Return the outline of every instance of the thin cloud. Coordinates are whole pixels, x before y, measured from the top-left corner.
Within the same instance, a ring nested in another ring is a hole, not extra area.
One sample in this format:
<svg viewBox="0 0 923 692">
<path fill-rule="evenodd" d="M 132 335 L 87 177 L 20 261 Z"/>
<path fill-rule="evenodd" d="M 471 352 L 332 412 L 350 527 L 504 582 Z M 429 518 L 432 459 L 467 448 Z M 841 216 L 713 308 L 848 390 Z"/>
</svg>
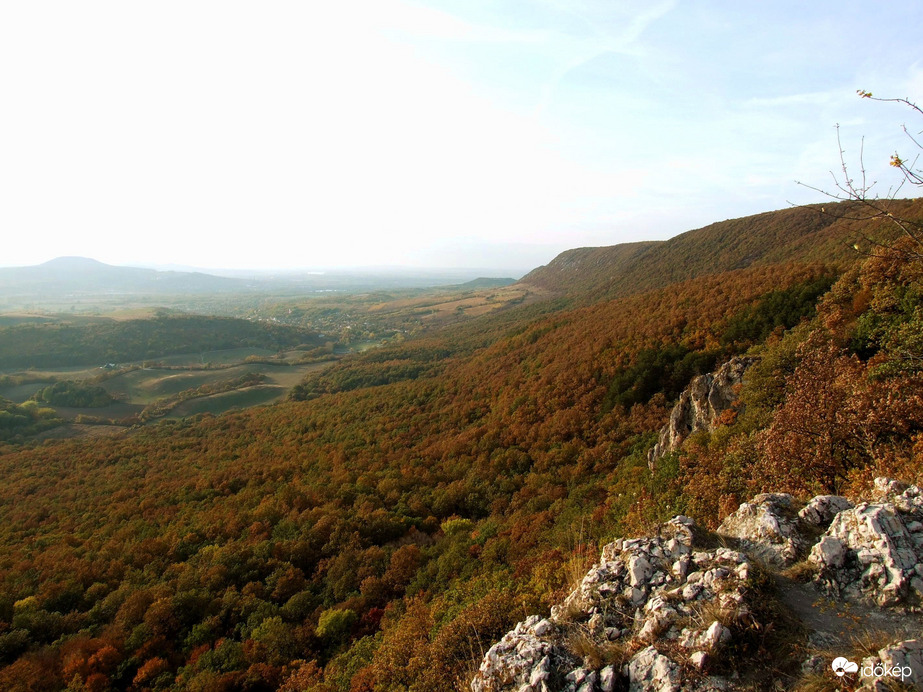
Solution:
<svg viewBox="0 0 923 692">
<path fill-rule="evenodd" d="M 603 244 L 669 235 L 709 221 L 779 208 L 801 193 L 794 179 L 824 186 L 838 160 L 833 124 L 840 123 L 846 153 L 853 157 L 864 134 L 868 163 L 881 163 L 907 142 L 899 124 L 913 118 L 898 106 L 858 99 L 855 88 L 910 98 L 923 92 L 920 62 L 898 72 L 893 58 L 917 53 L 907 32 L 909 7 L 884 5 L 874 13 L 842 11 L 828 0 L 794 16 L 791 3 L 744 8 L 719 4 L 606 0 L 460 3 L 450 0 L 348 0 L 330 5 L 283 0 L 259 7 L 237 0 L 134 4 L 108 0 L 0 3 L 0 151 L 0 225 L 6 230 L 3 262 L 40 260 L 43 253 L 92 255 L 115 264 L 130 256 L 202 266 L 332 266 L 370 261 L 424 261 L 426 246 L 449 248 L 460 238 L 500 243 Z M 861 36 L 861 50 L 841 50 Z"/>
<path fill-rule="evenodd" d="M 827 105 L 842 98 L 842 91 L 835 92 L 827 91 L 821 92 L 792 94 L 783 96 L 763 98 L 750 98 L 743 103 L 743 107 L 758 108 L 770 108 L 809 105 Z"/>
</svg>

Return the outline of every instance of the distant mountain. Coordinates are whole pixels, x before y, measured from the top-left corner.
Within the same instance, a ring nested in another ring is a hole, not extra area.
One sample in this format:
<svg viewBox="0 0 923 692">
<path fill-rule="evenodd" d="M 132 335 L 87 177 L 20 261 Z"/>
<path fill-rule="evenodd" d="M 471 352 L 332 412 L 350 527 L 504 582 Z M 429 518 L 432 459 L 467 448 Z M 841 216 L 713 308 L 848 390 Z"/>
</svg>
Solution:
<svg viewBox="0 0 923 692">
<path fill-rule="evenodd" d="M 798 207 L 719 222 L 683 233 L 668 240 L 630 243 L 607 247 L 573 249 L 564 252 L 547 265 L 537 268 L 522 278 L 519 282 L 554 292 L 583 297 L 588 300 L 610 299 L 633 294 L 706 275 L 785 262 L 851 262 L 859 257 L 851 247 L 859 237 L 880 233 L 879 222 L 851 220 L 853 207 L 848 202 L 834 205 Z M 923 199 L 893 201 L 893 212 L 901 217 L 923 220 Z"/>
<path fill-rule="evenodd" d="M 63 256 L 48 261 L 37 266 L 53 271 L 89 272 L 103 270 L 107 267 L 113 267 L 94 259 L 76 256 Z"/>
<path fill-rule="evenodd" d="M 69 256 L 57 258 L 36 266 L 0 268 L 0 305 L 59 304 L 81 299 L 85 302 L 100 299 L 109 302 L 123 297 L 129 302 L 150 297 L 256 292 L 296 295 L 318 291 L 365 291 L 442 286 L 460 286 L 471 290 L 498 287 L 515 283 L 513 278 L 476 278 L 466 283 L 460 283 L 479 275 L 473 269 L 426 269 L 375 267 L 360 269 L 344 269 L 321 272 L 298 271 L 260 272 L 239 271 L 234 275 L 219 275 L 197 271 L 161 270 L 150 268 L 114 266 L 89 258 Z"/>
<path fill-rule="evenodd" d="M 7 296 L 24 296 L 49 297 L 150 294 L 161 295 L 199 293 L 211 293 L 246 290 L 250 282 L 194 272 L 159 271 L 141 268 L 112 266 L 87 257 L 58 257 L 39 265 L 23 267 L 0 268 L 0 291 Z"/>
</svg>

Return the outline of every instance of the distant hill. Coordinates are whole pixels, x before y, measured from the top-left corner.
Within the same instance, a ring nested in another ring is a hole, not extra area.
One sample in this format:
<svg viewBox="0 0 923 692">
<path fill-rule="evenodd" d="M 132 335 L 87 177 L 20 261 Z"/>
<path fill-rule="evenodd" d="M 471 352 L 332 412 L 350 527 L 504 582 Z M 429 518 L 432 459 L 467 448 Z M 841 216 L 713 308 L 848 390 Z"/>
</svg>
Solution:
<svg viewBox="0 0 923 692">
<path fill-rule="evenodd" d="M 0 268 L 0 291 L 9 296 L 31 296 L 42 297 L 71 295 L 75 296 L 106 295 L 210 293 L 247 290 L 248 282 L 196 272 L 159 271 L 151 269 L 113 266 L 92 259 L 81 257 L 60 257 L 39 265 L 24 267 Z"/>
<path fill-rule="evenodd" d="M 0 309 L 14 307 L 31 309 L 36 305 L 61 307 L 73 302 L 144 302 L 147 298 L 169 296 L 197 296 L 234 293 L 267 293 L 297 295 L 318 291 L 339 291 L 352 292 L 448 286 L 471 290 L 497 288 L 515 283 L 513 278 L 476 278 L 461 284 L 477 274 L 472 269 L 422 269 L 375 267 L 364 269 L 348 269 L 319 272 L 240 272 L 236 275 L 220 275 L 199 271 L 163 270 L 109 265 L 90 258 L 69 256 L 57 258 L 36 266 L 0 268 Z"/>
<path fill-rule="evenodd" d="M 567 295 L 582 296 L 589 300 L 615 298 L 666 286 L 672 283 L 723 272 L 786 262 L 851 262 L 859 257 L 851 247 L 860 236 L 876 233 L 877 222 L 849 220 L 853 207 L 849 204 L 789 208 L 716 223 L 678 235 L 666 241 L 651 241 L 596 248 L 580 248 L 564 252 L 547 265 L 537 268 L 522 278 L 520 283 Z M 907 218 L 923 219 L 923 199 L 893 201 L 894 213 Z"/>
<path fill-rule="evenodd" d="M 119 319 L 79 316 L 55 321 L 0 325 L 0 370 L 35 367 L 61 367 L 81 365 L 99 365 L 159 358 L 173 354 L 198 353 L 239 348 L 262 348 L 274 351 L 302 346 L 309 349 L 324 344 L 313 330 L 269 322 L 214 316 L 173 314 L 163 311 L 152 317 L 137 319 Z"/>
</svg>

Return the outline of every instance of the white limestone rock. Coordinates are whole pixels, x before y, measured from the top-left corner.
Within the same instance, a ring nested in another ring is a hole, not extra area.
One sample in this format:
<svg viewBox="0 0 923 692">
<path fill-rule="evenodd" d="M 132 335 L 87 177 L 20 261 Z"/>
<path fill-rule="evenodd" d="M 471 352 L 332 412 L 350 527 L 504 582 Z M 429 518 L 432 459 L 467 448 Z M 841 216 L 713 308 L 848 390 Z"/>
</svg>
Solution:
<svg viewBox="0 0 923 692">
<path fill-rule="evenodd" d="M 680 688 L 680 670 L 679 666 L 651 645 L 634 655 L 628 665 L 629 688 L 630 692 L 678 692 Z"/>
<path fill-rule="evenodd" d="M 751 502 L 741 504 L 737 511 L 726 518 L 718 528 L 718 534 L 739 539 L 745 551 L 774 566 L 781 568 L 793 564 L 808 547 L 800 529 L 798 515 L 794 512 L 793 497 L 786 493 L 766 493 L 757 495 Z"/>
<path fill-rule="evenodd" d="M 923 692 L 923 639 L 912 639 L 893 643 L 879 650 L 877 656 L 873 656 L 863 659 L 860 670 L 869 668 L 874 669 L 880 666 L 882 671 L 891 671 L 891 675 L 885 676 L 863 678 L 863 685 L 858 689 L 864 692 L 880 689 L 894 689 L 887 684 L 893 682 L 899 682 L 903 685 L 902 689 L 910 689 Z"/>
<path fill-rule="evenodd" d="M 855 507 L 846 497 L 831 495 L 821 495 L 813 498 L 799 511 L 798 515 L 806 524 L 826 529 L 838 513 Z"/>
<path fill-rule="evenodd" d="M 923 489 L 914 485 L 910 485 L 885 477 L 877 477 L 874 482 L 877 496 L 876 500 L 880 503 L 890 503 L 901 513 L 907 516 L 907 521 L 923 521 Z"/>
<path fill-rule="evenodd" d="M 679 400 L 672 410 L 668 422 L 660 432 L 658 441 L 648 453 L 648 464 L 653 471 L 657 462 L 662 456 L 679 448 L 683 442 L 691 433 L 701 430 L 714 430 L 721 414 L 737 403 L 737 391 L 746 371 L 758 359 L 751 357 L 736 356 L 714 372 L 695 377 L 681 394 Z"/>
<path fill-rule="evenodd" d="M 812 555 L 815 562 L 820 562 L 830 568 L 839 568 L 843 566 L 846 556 L 846 549 L 842 541 L 838 538 L 831 536 L 824 536 L 812 549 Z"/>
<path fill-rule="evenodd" d="M 535 634 L 535 627 L 544 621 L 537 616 L 530 616 L 508 633 L 486 653 L 479 669 L 471 683 L 471 692 L 496 692 L 507 689 L 521 690 L 525 686 L 539 691 L 550 673 L 553 646 L 551 642 L 541 638 Z"/>
<path fill-rule="evenodd" d="M 852 600 L 865 601 L 884 607 L 893 607 L 905 602 L 914 589 L 914 581 L 918 576 L 915 568 L 923 559 L 923 551 L 913 539 L 904 522 L 909 516 L 890 503 L 875 504 L 861 503 L 855 507 L 837 514 L 823 538 L 813 547 L 808 559 L 819 569 L 816 580 L 829 593 Z"/>
</svg>

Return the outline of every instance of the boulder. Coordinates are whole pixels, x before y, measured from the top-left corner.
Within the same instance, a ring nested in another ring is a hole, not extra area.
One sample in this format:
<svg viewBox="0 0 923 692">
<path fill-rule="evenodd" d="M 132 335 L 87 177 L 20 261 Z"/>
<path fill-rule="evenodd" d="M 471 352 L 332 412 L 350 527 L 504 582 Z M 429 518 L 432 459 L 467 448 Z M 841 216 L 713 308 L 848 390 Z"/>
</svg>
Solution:
<svg viewBox="0 0 923 692">
<path fill-rule="evenodd" d="M 893 643 L 879 650 L 877 656 L 873 656 L 863 659 L 860 670 L 877 669 L 891 673 L 877 677 L 873 676 L 863 679 L 863 683 L 859 690 L 894 689 L 887 683 L 899 681 L 904 685 L 900 689 L 911 689 L 923 692 L 923 639 L 912 639 Z"/>
<path fill-rule="evenodd" d="M 652 646 L 649 646 L 633 656 L 628 666 L 629 688 L 630 692 L 677 692 L 680 688 L 680 671 L 679 666 Z"/>
<path fill-rule="evenodd" d="M 739 539 L 743 550 L 755 557 L 775 567 L 786 567 L 798 560 L 808 547 L 806 539 L 802 534 L 798 515 L 794 512 L 794 502 L 791 495 L 766 493 L 755 496 L 751 502 L 741 504 L 737 511 L 726 518 L 718 528 L 718 534 Z"/>
<path fill-rule="evenodd" d="M 821 495 L 811 499 L 804 508 L 799 511 L 798 515 L 800 519 L 808 525 L 825 529 L 829 526 L 835 516 L 844 510 L 853 508 L 854 504 L 844 497 L 831 495 Z"/>
</svg>

